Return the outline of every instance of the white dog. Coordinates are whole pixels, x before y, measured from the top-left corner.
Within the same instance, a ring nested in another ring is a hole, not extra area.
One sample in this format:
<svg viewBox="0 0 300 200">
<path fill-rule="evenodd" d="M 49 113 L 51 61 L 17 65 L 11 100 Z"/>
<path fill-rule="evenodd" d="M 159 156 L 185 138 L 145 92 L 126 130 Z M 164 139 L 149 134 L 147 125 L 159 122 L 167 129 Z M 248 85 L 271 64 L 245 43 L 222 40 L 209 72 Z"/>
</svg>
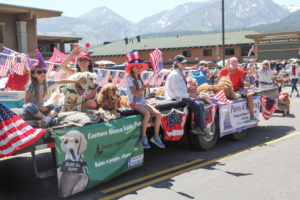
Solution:
<svg viewBox="0 0 300 200">
<path fill-rule="evenodd" d="M 84 190 L 88 183 L 89 178 L 88 175 L 88 169 L 86 164 L 83 158 L 83 153 L 87 147 L 87 143 L 85 138 L 83 134 L 76 130 L 71 130 L 59 139 L 61 139 L 61 147 L 62 151 L 66 154 L 64 163 L 57 169 L 58 183 L 60 194 L 62 197 L 66 197 Z"/>
<path fill-rule="evenodd" d="M 98 85 L 96 79 L 96 74 L 89 72 L 79 72 L 70 76 L 69 79 L 74 80 L 76 80 L 80 78 L 84 80 L 84 83 L 80 85 L 76 84 L 67 84 L 63 92 L 63 97 L 59 99 L 58 103 L 62 105 L 62 111 L 73 111 L 78 110 L 76 111 L 81 111 L 82 104 L 84 100 L 85 97 L 90 94 L 93 90 L 97 88 Z"/>
</svg>

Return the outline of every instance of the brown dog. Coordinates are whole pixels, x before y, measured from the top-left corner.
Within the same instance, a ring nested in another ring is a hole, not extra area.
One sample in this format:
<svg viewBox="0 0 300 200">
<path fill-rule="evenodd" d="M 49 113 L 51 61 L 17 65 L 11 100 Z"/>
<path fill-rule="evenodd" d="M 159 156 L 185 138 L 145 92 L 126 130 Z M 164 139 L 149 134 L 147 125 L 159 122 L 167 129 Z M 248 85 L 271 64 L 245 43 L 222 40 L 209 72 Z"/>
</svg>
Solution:
<svg viewBox="0 0 300 200">
<path fill-rule="evenodd" d="M 240 98 L 240 95 L 234 92 L 233 86 L 230 80 L 226 76 L 222 76 L 219 81 L 217 85 L 202 84 L 202 85 L 197 88 L 197 93 L 202 93 L 213 94 L 217 93 L 220 89 L 223 89 L 227 98 L 230 99 L 235 99 Z"/>
<path fill-rule="evenodd" d="M 165 88 L 164 87 L 160 87 L 156 90 L 155 95 L 155 97 L 160 96 L 162 96 L 162 98 L 165 94 Z"/>
<path fill-rule="evenodd" d="M 197 89 L 198 85 L 195 79 L 191 77 L 187 77 L 186 79 L 187 83 L 187 89 L 188 93 L 193 94 L 197 94 Z M 155 93 L 155 97 L 160 96 L 164 96 L 165 94 L 165 88 L 163 87 L 158 87 Z"/>
<path fill-rule="evenodd" d="M 287 92 L 283 92 L 282 94 L 283 96 L 280 100 L 286 103 L 287 104 L 287 108 L 281 111 L 283 111 L 283 116 L 287 116 L 285 115 L 290 114 L 290 102 L 289 93 Z"/>
<path fill-rule="evenodd" d="M 98 107 L 98 111 L 103 112 L 103 110 L 109 110 L 112 112 L 112 116 L 115 120 L 116 118 L 116 114 L 117 108 L 124 107 L 126 107 L 128 99 L 128 97 L 126 96 L 120 96 L 119 91 L 116 85 L 112 83 L 108 83 L 103 87 L 98 95 L 97 100 Z"/>
<path fill-rule="evenodd" d="M 195 78 L 193 78 L 189 76 L 189 77 L 186 78 L 187 83 L 187 87 L 188 93 L 193 94 L 197 94 L 197 90 L 198 84 Z"/>
</svg>

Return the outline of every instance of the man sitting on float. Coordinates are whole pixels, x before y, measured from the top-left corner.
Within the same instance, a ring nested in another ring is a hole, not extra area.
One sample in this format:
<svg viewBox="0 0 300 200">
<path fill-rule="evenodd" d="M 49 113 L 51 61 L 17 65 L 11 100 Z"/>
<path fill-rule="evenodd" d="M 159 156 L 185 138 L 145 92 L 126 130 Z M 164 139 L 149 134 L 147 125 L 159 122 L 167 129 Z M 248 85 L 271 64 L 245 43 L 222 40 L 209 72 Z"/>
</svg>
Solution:
<svg viewBox="0 0 300 200">
<path fill-rule="evenodd" d="M 191 108 L 194 114 L 194 127 L 192 131 L 196 134 L 207 133 L 207 129 L 205 124 L 204 113 L 204 105 L 203 107 L 204 102 L 200 99 L 193 99 L 199 97 L 195 94 L 189 94 L 187 88 L 187 82 L 183 74 L 183 70 L 185 69 L 187 62 L 186 58 L 182 55 L 178 55 L 174 57 L 173 69 L 169 75 L 168 75 L 165 86 L 165 100 L 173 100 L 187 104 L 189 108 Z"/>
<path fill-rule="evenodd" d="M 253 99 L 252 94 L 248 93 L 244 90 L 244 74 L 243 70 L 240 69 L 238 65 L 238 60 L 236 57 L 232 57 L 229 61 L 228 66 L 222 69 L 220 73 L 220 77 L 223 76 L 227 76 L 230 80 L 236 93 L 239 93 L 242 97 L 246 97 L 251 120 L 257 121 L 256 117 L 254 116 L 253 107 Z"/>
</svg>

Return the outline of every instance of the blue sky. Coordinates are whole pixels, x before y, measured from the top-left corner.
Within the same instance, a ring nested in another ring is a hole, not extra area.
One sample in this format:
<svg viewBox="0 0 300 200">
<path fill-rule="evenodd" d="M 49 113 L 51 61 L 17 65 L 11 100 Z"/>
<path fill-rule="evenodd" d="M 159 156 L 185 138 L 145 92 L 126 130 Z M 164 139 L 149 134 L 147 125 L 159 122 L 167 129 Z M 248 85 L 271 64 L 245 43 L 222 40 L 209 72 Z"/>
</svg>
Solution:
<svg viewBox="0 0 300 200">
<path fill-rule="evenodd" d="M 16 5 L 32 7 L 46 9 L 63 11 L 65 16 L 76 17 L 89 11 L 94 8 L 105 6 L 109 8 L 123 17 L 128 19 L 133 22 L 136 22 L 144 18 L 152 15 L 164 10 L 172 9 L 178 5 L 188 2 L 202 2 L 208 0 L 0 0 L 0 3 L 12 4 Z M 276 3 L 280 5 L 293 5 L 300 6 L 300 0 L 272 0 Z"/>
</svg>

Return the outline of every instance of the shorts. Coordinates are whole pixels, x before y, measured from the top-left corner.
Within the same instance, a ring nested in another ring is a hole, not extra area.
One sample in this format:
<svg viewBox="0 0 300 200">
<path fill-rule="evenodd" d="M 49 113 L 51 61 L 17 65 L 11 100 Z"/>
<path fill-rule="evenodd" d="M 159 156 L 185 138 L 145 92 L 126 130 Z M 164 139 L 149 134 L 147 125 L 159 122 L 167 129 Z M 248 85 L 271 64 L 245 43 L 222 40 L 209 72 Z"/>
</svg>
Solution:
<svg viewBox="0 0 300 200">
<path fill-rule="evenodd" d="M 247 95 L 247 94 L 243 88 L 239 88 L 239 89 L 235 91 L 236 93 L 241 95 L 241 97 L 246 97 Z"/>
</svg>

